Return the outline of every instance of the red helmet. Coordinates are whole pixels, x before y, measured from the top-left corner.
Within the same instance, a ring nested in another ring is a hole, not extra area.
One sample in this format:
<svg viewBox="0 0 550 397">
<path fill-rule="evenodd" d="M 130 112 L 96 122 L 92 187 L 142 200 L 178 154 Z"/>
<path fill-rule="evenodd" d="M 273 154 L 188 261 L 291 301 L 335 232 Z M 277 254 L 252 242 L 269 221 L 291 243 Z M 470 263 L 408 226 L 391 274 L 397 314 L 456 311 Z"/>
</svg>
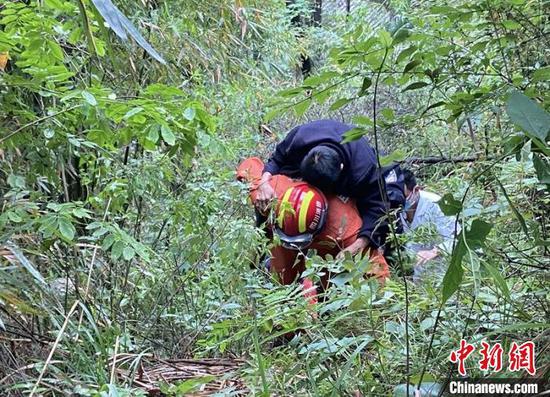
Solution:
<svg viewBox="0 0 550 397">
<path fill-rule="evenodd" d="M 278 203 L 276 210 L 275 232 L 281 240 L 282 244 L 285 248 L 296 249 L 306 248 L 312 241 L 314 236 L 321 232 L 325 224 L 328 207 L 327 201 L 323 193 L 306 183 L 303 183 L 287 189 L 282 198 Z"/>
</svg>

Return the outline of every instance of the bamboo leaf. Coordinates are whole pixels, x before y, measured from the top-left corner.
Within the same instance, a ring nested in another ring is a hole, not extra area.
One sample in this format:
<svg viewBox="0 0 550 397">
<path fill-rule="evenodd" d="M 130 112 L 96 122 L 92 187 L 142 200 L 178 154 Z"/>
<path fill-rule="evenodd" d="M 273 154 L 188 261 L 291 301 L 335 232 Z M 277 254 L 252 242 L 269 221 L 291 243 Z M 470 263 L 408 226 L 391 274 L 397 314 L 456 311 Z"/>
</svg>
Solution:
<svg viewBox="0 0 550 397">
<path fill-rule="evenodd" d="M 481 247 L 483 244 L 492 227 L 492 225 L 481 220 L 477 219 L 472 222 L 470 229 L 466 230 L 462 230 L 458 237 L 458 242 L 454 248 L 449 266 L 442 283 L 442 300 L 444 304 L 458 289 L 462 281 L 464 272 L 462 265 L 462 261 L 467 252 Z"/>
<path fill-rule="evenodd" d="M 123 40 L 127 40 L 128 34 L 152 57 L 162 64 L 166 65 L 166 61 L 163 58 L 149 43 L 121 11 L 109 0 L 92 0 L 92 1 L 96 8 L 118 37 Z"/>
<path fill-rule="evenodd" d="M 518 210 L 510 198 L 506 190 L 498 178 L 494 178 L 502 191 L 505 198 L 510 206 L 511 209 L 513 213 L 518 220 L 524 233 L 529 240 L 529 232 L 524 218 L 520 212 Z"/>
<path fill-rule="evenodd" d="M 499 288 L 508 299 L 510 299 L 510 292 L 507 284 L 505 280 L 501 274 L 495 267 L 490 264 L 486 262 L 485 261 L 484 266 L 485 268 L 494 280 Z"/>
<path fill-rule="evenodd" d="M 13 244 L 8 243 L 6 246 L 7 248 L 21 264 L 36 280 L 45 285 L 46 283 L 44 279 L 38 271 L 17 247 Z"/>
</svg>

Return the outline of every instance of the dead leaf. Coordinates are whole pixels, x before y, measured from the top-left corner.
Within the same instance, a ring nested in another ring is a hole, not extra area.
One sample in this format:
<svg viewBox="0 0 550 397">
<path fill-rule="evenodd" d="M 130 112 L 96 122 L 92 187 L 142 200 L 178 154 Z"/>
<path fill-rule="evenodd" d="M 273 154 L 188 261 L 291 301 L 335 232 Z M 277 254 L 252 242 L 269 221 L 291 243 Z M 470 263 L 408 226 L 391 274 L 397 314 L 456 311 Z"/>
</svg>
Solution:
<svg viewBox="0 0 550 397">
<path fill-rule="evenodd" d="M 10 60 L 8 52 L 0 52 L 0 71 L 4 72 L 8 62 L 9 58 Z"/>
</svg>

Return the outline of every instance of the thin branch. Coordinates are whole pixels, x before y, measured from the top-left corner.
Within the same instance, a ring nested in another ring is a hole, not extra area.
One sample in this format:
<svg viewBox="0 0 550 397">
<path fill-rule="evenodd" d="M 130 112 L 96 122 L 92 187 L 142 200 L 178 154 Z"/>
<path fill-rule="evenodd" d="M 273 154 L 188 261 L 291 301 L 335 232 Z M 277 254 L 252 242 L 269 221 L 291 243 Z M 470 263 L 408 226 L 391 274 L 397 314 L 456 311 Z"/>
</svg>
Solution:
<svg viewBox="0 0 550 397">
<path fill-rule="evenodd" d="M 410 157 L 399 162 L 401 163 L 412 164 L 427 164 L 450 163 L 460 163 L 467 162 L 486 161 L 490 161 L 495 159 L 498 157 L 494 156 L 483 157 L 477 156 L 464 156 L 454 157 L 432 156 L 428 156 L 426 157 Z"/>
<path fill-rule="evenodd" d="M 29 127 L 33 126 L 42 122 L 46 120 L 57 116 L 75 109 L 81 106 L 80 103 L 79 105 L 75 105 L 71 107 L 57 112 L 50 115 L 39 118 L 33 121 L 22 126 L 6 136 L 0 139 L 0 144 L 16 135 L 17 134 L 22 131 Z"/>
</svg>

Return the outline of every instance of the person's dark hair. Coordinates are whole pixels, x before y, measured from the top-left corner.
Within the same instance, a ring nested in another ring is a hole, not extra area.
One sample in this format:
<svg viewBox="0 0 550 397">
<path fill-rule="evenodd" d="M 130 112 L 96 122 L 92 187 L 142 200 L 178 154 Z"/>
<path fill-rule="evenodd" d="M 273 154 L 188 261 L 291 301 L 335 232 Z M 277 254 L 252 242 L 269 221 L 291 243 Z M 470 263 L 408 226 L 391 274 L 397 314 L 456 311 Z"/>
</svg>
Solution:
<svg viewBox="0 0 550 397">
<path fill-rule="evenodd" d="M 409 169 L 402 169 L 405 184 L 408 190 L 413 190 L 416 185 L 417 187 L 417 182 L 414 173 Z"/>
<path fill-rule="evenodd" d="M 302 161 L 301 164 L 300 170 L 303 180 L 325 192 L 329 192 L 332 191 L 341 173 L 341 166 L 342 160 L 340 155 L 335 149 L 322 145 L 311 149 Z"/>
</svg>

